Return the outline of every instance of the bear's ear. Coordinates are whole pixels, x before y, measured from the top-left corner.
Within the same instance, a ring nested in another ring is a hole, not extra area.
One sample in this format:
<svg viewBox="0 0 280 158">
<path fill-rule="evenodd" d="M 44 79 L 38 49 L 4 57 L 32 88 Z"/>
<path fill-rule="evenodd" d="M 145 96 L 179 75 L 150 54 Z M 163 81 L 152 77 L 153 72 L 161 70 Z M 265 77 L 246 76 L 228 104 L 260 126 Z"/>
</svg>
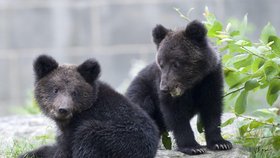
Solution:
<svg viewBox="0 0 280 158">
<path fill-rule="evenodd" d="M 158 46 L 156 47 L 158 47 L 160 43 L 165 37 L 170 30 L 167 29 L 163 26 L 159 24 L 153 29 L 152 34 L 154 43 Z"/>
<path fill-rule="evenodd" d="M 48 74 L 55 69 L 58 68 L 58 62 L 57 64 L 56 60 L 49 56 L 45 55 L 40 55 L 40 56 L 36 58 L 33 64 L 33 69 L 35 73 L 36 79 L 37 82 L 39 80 Z"/>
<path fill-rule="evenodd" d="M 99 76 L 101 69 L 99 63 L 94 59 L 92 58 L 85 61 L 85 62 L 78 66 L 77 70 L 86 81 L 90 84 L 92 84 Z"/>
<path fill-rule="evenodd" d="M 203 24 L 200 22 L 196 20 L 195 20 L 191 22 L 187 25 L 187 26 L 185 30 L 185 34 L 187 38 L 194 41 L 200 43 L 198 42 L 203 42 L 206 37 L 207 33 L 207 29 L 205 28 L 204 24 Z"/>
</svg>

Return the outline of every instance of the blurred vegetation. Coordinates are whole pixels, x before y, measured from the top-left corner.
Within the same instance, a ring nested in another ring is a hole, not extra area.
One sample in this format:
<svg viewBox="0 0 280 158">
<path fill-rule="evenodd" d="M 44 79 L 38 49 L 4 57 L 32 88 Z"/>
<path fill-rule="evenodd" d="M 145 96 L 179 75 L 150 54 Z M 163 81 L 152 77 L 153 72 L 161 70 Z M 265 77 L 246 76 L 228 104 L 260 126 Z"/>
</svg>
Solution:
<svg viewBox="0 0 280 158">
<path fill-rule="evenodd" d="M 204 15 L 206 20 L 204 22 L 208 30 L 208 37 L 219 47 L 219 51 L 223 53 L 222 61 L 224 66 L 225 81 L 227 85 L 225 96 L 225 100 L 234 100 L 235 103 L 231 106 L 231 110 L 236 116 L 228 120 L 222 124 L 222 127 L 229 125 L 236 121 L 239 129 L 239 135 L 236 137 L 235 142 L 241 144 L 252 152 L 253 157 L 258 157 L 257 153 L 262 153 L 261 157 L 264 157 L 267 153 L 271 157 L 280 157 L 280 117 L 276 114 L 279 112 L 279 108 L 273 107 L 277 100 L 280 88 L 280 38 L 277 36 L 275 28 L 269 23 L 264 27 L 257 42 L 253 42 L 246 36 L 246 32 L 248 24 L 247 19 L 247 15 L 245 15 L 243 20 L 239 25 L 234 27 L 230 22 L 224 27 L 221 22 L 217 20 L 215 16 L 206 8 Z M 249 113 L 249 116 L 244 114 L 249 107 L 255 105 L 248 104 L 248 94 L 262 90 L 266 92 L 266 96 L 262 97 L 266 99 L 267 104 L 271 106 L 266 108 L 256 110 Z"/>
<path fill-rule="evenodd" d="M 220 126 L 224 127 L 234 123 L 237 125 L 239 133 L 234 138 L 235 143 L 241 144 L 243 146 L 251 152 L 251 157 L 258 158 L 263 158 L 267 157 L 272 158 L 280 158 L 280 114 L 278 98 L 280 87 L 280 38 L 277 34 L 275 28 L 269 23 L 264 27 L 260 34 L 259 41 L 255 42 L 251 41 L 246 34 L 253 28 L 248 23 L 247 14 L 241 22 L 235 20 L 224 25 L 217 19 L 213 13 L 210 12 L 206 6 L 204 15 L 205 19 L 204 23 L 208 30 L 208 36 L 213 43 L 218 46 L 219 52 L 223 54 L 222 60 L 224 71 L 226 85 L 224 99 L 228 106 L 228 110 L 236 115 L 234 117 L 230 118 Z M 251 95 L 251 100 L 253 100 L 257 97 L 261 97 L 262 100 L 265 100 L 265 105 L 256 106 L 253 104 L 261 104 L 256 102 L 252 104 L 248 104 L 248 96 Z M 181 13 L 179 9 L 176 9 L 180 16 L 188 21 L 190 21 L 188 17 Z M 163 143 L 171 143 L 165 136 Z M 198 131 L 203 131 L 202 127 L 198 125 Z M 262 95 L 255 95 L 257 94 L 264 94 Z"/>
<path fill-rule="evenodd" d="M 34 97 L 33 91 L 28 93 L 28 96 L 24 105 L 19 107 L 13 108 L 11 110 L 13 113 L 25 115 L 28 114 L 34 115 L 35 114 L 40 114 L 41 112 L 41 111 Z"/>
<path fill-rule="evenodd" d="M 54 133 L 48 133 L 50 134 L 40 135 L 42 136 L 37 136 L 27 139 L 20 138 L 14 139 L 11 145 L 0 149 L 0 157 L 3 156 L 7 157 L 8 158 L 16 158 L 20 155 L 28 151 L 34 150 L 35 149 L 40 146 L 48 144 L 54 143 L 54 139 L 55 137 Z"/>
</svg>

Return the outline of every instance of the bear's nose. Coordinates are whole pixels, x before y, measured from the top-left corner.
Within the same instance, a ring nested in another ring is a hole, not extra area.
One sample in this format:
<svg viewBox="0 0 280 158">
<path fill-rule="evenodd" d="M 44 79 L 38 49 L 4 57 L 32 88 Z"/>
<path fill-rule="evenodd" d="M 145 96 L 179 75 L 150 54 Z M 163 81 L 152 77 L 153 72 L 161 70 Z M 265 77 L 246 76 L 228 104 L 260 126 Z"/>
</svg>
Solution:
<svg viewBox="0 0 280 158">
<path fill-rule="evenodd" d="M 62 115 L 68 114 L 68 110 L 64 108 L 59 108 L 59 110 L 58 110 L 60 114 L 64 114 Z"/>
</svg>

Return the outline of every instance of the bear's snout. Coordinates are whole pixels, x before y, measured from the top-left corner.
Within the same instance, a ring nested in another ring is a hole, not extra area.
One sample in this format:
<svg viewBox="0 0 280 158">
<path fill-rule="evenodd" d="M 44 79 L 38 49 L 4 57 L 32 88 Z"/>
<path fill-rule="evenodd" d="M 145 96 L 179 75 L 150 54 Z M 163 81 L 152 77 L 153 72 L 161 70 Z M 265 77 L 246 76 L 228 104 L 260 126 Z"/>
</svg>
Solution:
<svg viewBox="0 0 280 158">
<path fill-rule="evenodd" d="M 56 118 L 59 119 L 68 119 L 72 117 L 73 105 L 74 104 L 72 98 L 70 96 L 64 95 L 60 94 L 62 95 L 57 96 L 54 103 L 55 115 Z"/>
<path fill-rule="evenodd" d="M 165 92 L 163 93 L 167 93 L 169 91 L 169 87 L 168 86 L 165 82 L 161 81 L 160 84 L 160 91 Z"/>
<path fill-rule="evenodd" d="M 167 80 L 166 77 L 162 77 L 161 79 L 160 86 L 160 88 L 159 86 L 161 92 L 165 93 L 169 93 L 172 97 L 176 97 L 180 96 L 184 93 L 184 89 L 185 89 L 183 85 L 178 82 L 178 81 L 174 79 L 174 76 L 173 78 L 169 77 L 171 79 Z"/>
</svg>

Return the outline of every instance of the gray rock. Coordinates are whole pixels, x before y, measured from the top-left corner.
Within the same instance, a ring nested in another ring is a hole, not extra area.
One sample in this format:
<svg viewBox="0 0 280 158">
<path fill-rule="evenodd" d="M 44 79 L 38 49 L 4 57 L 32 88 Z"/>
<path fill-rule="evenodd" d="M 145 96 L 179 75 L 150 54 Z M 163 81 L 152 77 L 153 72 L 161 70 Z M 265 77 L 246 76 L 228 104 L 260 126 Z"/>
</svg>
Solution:
<svg viewBox="0 0 280 158">
<path fill-rule="evenodd" d="M 0 118 L 0 149 L 7 148 L 12 148 L 14 144 L 13 145 L 13 140 L 20 139 L 28 139 L 33 137 L 51 134 L 54 134 L 56 130 L 54 123 L 49 119 L 41 115 L 33 115 L 31 116 L 14 116 L 4 117 Z M 206 154 L 191 157 L 195 158 L 244 158 L 249 157 L 249 153 L 239 146 L 235 145 L 233 149 L 228 151 L 215 151 L 217 152 L 207 150 Z M 177 151 L 176 150 L 176 146 L 173 139 L 173 150 L 166 150 L 161 146 L 157 154 L 156 158 L 184 158 L 189 156 Z M 236 134 L 237 129 L 235 123 L 229 126 L 222 129 L 223 135 L 230 137 Z M 203 145 L 205 145 L 204 137 L 203 134 L 199 134 L 196 129 L 196 117 L 191 122 L 191 124 L 197 140 Z M 229 118 L 233 117 L 233 114 L 229 113 L 223 114 L 222 120 L 224 121 Z M 0 157 L 5 156 L 0 154 Z M 170 134 L 172 138 L 172 133 L 170 133 Z"/>
<path fill-rule="evenodd" d="M 33 115 L 31 116 L 14 116 L 4 117 L 0 118 L 0 149 L 11 148 L 12 148 L 14 144 L 14 140 L 21 139 L 26 139 L 33 138 L 37 136 L 49 135 L 50 133 L 54 133 L 55 131 L 55 127 L 53 122 L 47 118 L 41 115 Z"/>
<path fill-rule="evenodd" d="M 249 156 L 248 152 L 244 150 L 239 146 L 233 146 L 235 147 L 231 150 L 227 151 L 210 151 L 208 150 L 205 154 L 194 156 L 190 156 L 177 151 L 163 150 L 158 150 L 158 152 L 156 158 L 185 158 L 189 157 L 194 158 L 245 158 L 249 157 Z"/>
<path fill-rule="evenodd" d="M 232 150 L 224 151 L 215 151 L 207 150 L 207 152 L 206 153 L 201 155 L 191 156 L 193 158 L 245 158 L 249 157 L 249 152 L 240 146 L 236 145 L 235 144 Z M 162 144 L 161 143 L 160 148 L 158 151 L 156 158 L 183 158 L 190 157 L 190 156 L 177 151 L 176 150 L 176 144 L 171 131 L 169 134 L 171 136 L 172 140 L 172 149 L 174 150 L 164 150 L 164 148 Z M 237 134 L 237 130 L 236 123 L 232 123 L 234 124 L 222 128 L 222 134 L 226 139 L 230 140 Z M 204 134 L 200 134 L 197 130 L 196 125 L 197 121 L 197 117 L 194 117 L 191 121 L 191 125 L 197 141 L 202 145 L 206 145 L 204 137 Z M 222 123 L 230 118 L 234 117 L 234 114 L 230 113 L 224 113 L 222 117 Z"/>
</svg>

